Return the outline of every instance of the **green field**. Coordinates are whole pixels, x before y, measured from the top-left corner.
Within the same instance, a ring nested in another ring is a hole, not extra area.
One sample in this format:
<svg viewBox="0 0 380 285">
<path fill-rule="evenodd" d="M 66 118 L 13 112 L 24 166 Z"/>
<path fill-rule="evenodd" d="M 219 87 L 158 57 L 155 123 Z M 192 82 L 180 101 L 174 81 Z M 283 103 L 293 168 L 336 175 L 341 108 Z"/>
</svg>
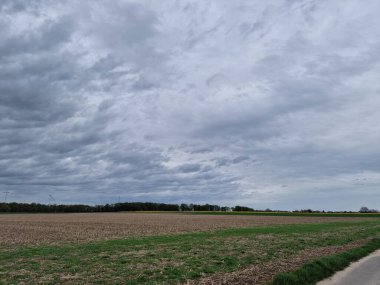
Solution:
<svg viewBox="0 0 380 285">
<path fill-rule="evenodd" d="M 343 213 L 338 212 L 328 213 L 310 213 L 304 212 L 306 213 L 300 212 L 267 212 L 263 211 L 253 212 L 230 212 L 202 211 L 195 211 L 191 212 L 183 212 L 189 214 L 199 214 L 220 215 L 241 215 L 264 216 L 285 216 L 292 217 L 290 216 L 297 217 L 350 217 L 373 218 L 380 218 L 380 213 L 358 213 L 354 212 L 350 213 L 351 212 Z"/>
<path fill-rule="evenodd" d="M 222 272 L 231 272 L 255 265 L 265 264 L 274 260 L 290 260 L 301 251 L 347 244 L 354 241 L 380 236 L 380 219 L 369 219 L 364 221 L 283 225 L 252 228 L 220 230 L 196 233 L 121 239 L 78 244 L 66 244 L 50 246 L 28 246 L 8 247 L 4 245 L 0 247 L 0 284 L 177 284 Z"/>
</svg>

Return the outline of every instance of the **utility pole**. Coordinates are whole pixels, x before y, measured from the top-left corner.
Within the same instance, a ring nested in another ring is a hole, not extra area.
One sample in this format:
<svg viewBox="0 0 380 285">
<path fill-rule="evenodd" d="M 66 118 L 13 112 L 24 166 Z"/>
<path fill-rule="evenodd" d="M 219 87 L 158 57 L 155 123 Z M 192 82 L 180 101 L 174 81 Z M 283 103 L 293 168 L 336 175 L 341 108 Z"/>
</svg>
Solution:
<svg viewBox="0 0 380 285">
<path fill-rule="evenodd" d="M 3 192 L 5 195 L 5 204 L 7 201 L 7 195 L 11 192 L 8 191 Z"/>
<path fill-rule="evenodd" d="M 55 205 L 56 202 L 54 198 L 50 193 L 49 195 L 49 205 L 51 205 L 51 202 L 54 202 Z"/>
<path fill-rule="evenodd" d="M 53 206 L 54 204 L 54 213 L 56 213 L 56 209 L 57 210 L 55 206 L 56 205 L 56 201 L 52 195 L 50 193 L 49 196 L 49 206 L 51 209 L 52 203 L 50 202 L 54 202 Z"/>
</svg>

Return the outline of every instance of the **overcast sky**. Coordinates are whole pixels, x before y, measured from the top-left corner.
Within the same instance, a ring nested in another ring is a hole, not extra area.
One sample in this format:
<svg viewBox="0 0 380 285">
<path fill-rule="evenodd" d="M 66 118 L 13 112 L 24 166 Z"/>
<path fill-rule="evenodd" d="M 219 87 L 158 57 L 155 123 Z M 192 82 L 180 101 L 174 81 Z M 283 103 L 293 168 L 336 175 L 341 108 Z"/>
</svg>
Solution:
<svg viewBox="0 0 380 285">
<path fill-rule="evenodd" d="M 9 191 L 8 201 L 47 203 L 51 194 L 60 203 L 112 203 L 120 201 L 144 201 L 210 203 L 232 206 L 238 204 L 261 209 L 294 209 L 357 210 L 362 206 L 380 209 L 380 0 L 255 0 L 176 0 L 97 1 L 1 0 L 0 8 L 0 202 L 5 199 L 4 191 Z"/>
</svg>

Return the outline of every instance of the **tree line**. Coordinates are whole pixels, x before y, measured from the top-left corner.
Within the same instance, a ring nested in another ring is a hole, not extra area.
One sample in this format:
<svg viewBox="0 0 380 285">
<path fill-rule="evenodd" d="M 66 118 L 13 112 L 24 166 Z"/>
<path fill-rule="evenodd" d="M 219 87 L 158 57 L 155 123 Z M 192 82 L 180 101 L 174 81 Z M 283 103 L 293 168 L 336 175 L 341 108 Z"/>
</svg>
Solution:
<svg viewBox="0 0 380 285">
<path fill-rule="evenodd" d="M 0 212 L 19 213 L 23 212 L 28 213 L 74 213 L 97 212 L 109 212 L 132 211 L 254 211 L 252 208 L 240 206 L 230 207 L 206 204 L 201 205 L 197 204 L 187 204 L 183 203 L 179 205 L 177 204 L 171 204 L 148 202 L 128 202 L 100 205 L 93 205 L 95 206 L 80 204 L 71 205 L 59 204 L 52 204 L 28 203 L 19 203 L 13 202 L 11 203 L 0 203 Z"/>
<path fill-rule="evenodd" d="M 263 212 L 261 211 L 270 212 L 292 212 L 290 211 L 281 211 L 268 209 L 264 210 L 255 210 L 249 207 L 241 206 L 230 207 L 208 204 L 171 204 L 148 202 L 125 202 L 112 204 L 94 205 L 95 206 L 80 204 L 69 205 L 63 204 L 51 204 L 29 203 L 20 203 L 12 202 L 10 203 L 0 202 L 0 212 L 17 213 L 75 213 L 98 212 L 110 212 L 133 211 L 182 211 L 218 211 L 227 212 L 231 211 L 238 212 Z M 317 211 L 309 209 L 293 210 L 292 213 L 334 213 L 334 211 Z M 362 207 L 359 211 L 361 213 L 378 213 L 379 211 L 374 209 L 370 209 L 366 207 Z M 343 213 L 355 213 L 351 211 L 343 211 Z"/>
</svg>

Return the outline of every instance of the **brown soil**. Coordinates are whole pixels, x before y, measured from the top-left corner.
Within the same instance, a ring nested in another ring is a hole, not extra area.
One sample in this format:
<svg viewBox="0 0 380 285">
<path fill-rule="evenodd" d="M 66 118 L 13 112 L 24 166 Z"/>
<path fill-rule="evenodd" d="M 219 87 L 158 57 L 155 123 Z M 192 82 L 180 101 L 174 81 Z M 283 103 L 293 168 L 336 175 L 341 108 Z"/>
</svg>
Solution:
<svg viewBox="0 0 380 285">
<path fill-rule="evenodd" d="M 251 216 L 205 215 L 191 215 L 172 213 L 81 213 L 79 214 L 20 214 L 0 215 L 0 247 L 7 245 L 29 245 L 52 244 L 75 242 L 85 242 L 99 240 L 152 235 L 181 233 L 222 229 L 226 228 L 253 227 L 282 224 L 328 222 L 354 220 L 360 220 L 360 218 L 318 217 Z"/>
<path fill-rule="evenodd" d="M 265 263 L 256 265 L 240 270 L 229 273 L 219 273 L 212 276 L 186 282 L 185 285 L 264 285 L 271 281 L 275 274 L 292 271 L 306 263 L 311 261 L 319 257 L 336 254 L 362 245 L 368 242 L 368 238 L 364 240 L 356 241 L 345 245 L 324 247 L 309 249 L 302 251 L 299 253 L 286 259 L 278 259 Z"/>
</svg>

